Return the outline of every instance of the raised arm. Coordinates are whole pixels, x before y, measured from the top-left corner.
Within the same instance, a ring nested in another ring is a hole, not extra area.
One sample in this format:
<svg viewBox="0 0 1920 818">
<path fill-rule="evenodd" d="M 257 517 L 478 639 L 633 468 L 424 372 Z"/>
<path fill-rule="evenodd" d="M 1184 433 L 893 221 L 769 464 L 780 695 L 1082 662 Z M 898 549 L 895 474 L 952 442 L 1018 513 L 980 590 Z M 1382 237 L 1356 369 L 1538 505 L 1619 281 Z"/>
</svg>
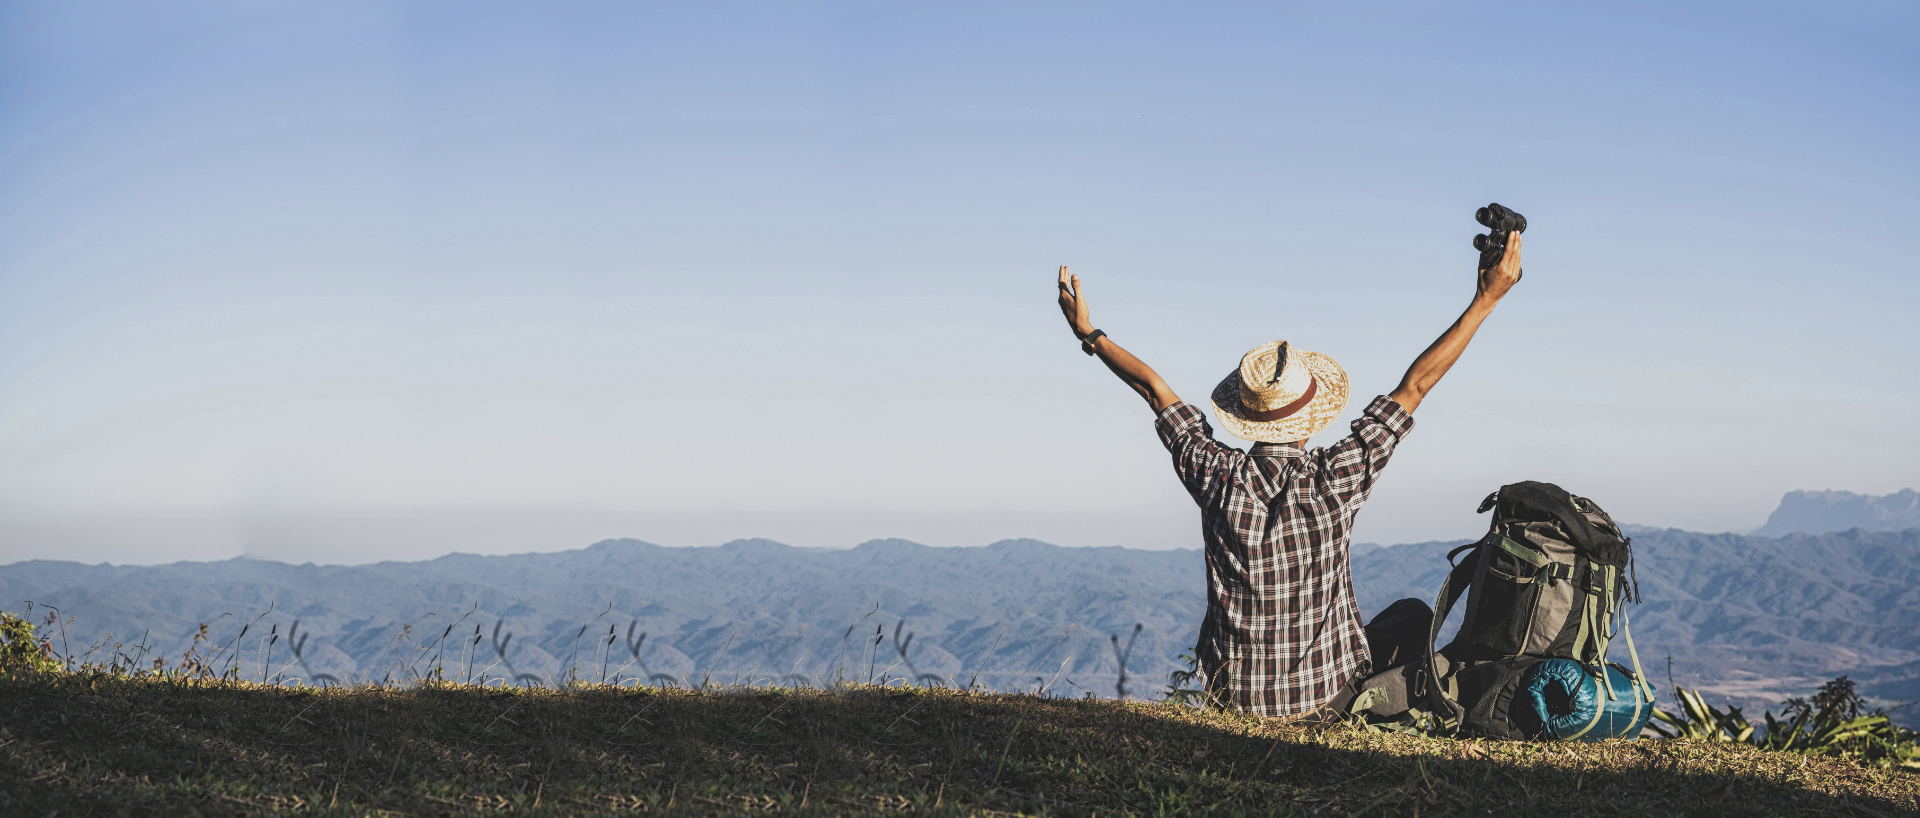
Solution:
<svg viewBox="0 0 1920 818">
<path fill-rule="evenodd" d="M 1091 349 L 1114 374 L 1146 400 L 1156 414 L 1181 401 L 1153 369 L 1122 348 L 1104 333 L 1094 339 Z M 1075 336 L 1083 342 L 1094 331 L 1083 286 L 1077 275 L 1069 275 L 1068 267 L 1060 266 L 1058 282 L 1058 303 Z"/>
<path fill-rule="evenodd" d="M 1520 278 L 1522 234 L 1515 232 L 1510 235 L 1503 258 L 1495 267 L 1479 271 L 1475 295 L 1464 313 L 1412 363 L 1398 387 L 1388 396 L 1409 413 L 1414 412 L 1425 396 L 1460 357 L 1481 324 Z"/>
</svg>

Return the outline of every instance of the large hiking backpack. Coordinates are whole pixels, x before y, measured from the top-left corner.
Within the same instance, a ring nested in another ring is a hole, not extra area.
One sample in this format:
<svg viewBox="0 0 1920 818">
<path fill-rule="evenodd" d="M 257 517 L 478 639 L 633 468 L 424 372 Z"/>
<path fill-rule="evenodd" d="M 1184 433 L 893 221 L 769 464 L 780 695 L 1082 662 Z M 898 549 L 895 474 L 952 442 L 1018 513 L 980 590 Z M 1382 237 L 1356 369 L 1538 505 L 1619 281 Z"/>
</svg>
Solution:
<svg viewBox="0 0 1920 818">
<path fill-rule="evenodd" d="M 1354 710 L 1380 718 L 1400 717 L 1413 707 L 1441 717 L 1463 734 L 1495 737 L 1593 740 L 1637 736 L 1652 713 L 1654 693 L 1643 672 L 1620 605 L 1638 599 L 1630 540 L 1598 505 L 1551 484 L 1528 481 L 1502 487 L 1483 502 L 1478 512 L 1495 511 L 1486 536 L 1447 555 L 1453 566 L 1438 595 L 1428 626 L 1423 656 L 1382 670 L 1361 683 Z M 1457 636 L 1445 648 L 1433 649 L 1442 625 L 1463 594 L 1467 597 L 1463 621 Z M 1624 635 L 1633 669 L 1607 661 L 1615 633 Z"/>
</svg>

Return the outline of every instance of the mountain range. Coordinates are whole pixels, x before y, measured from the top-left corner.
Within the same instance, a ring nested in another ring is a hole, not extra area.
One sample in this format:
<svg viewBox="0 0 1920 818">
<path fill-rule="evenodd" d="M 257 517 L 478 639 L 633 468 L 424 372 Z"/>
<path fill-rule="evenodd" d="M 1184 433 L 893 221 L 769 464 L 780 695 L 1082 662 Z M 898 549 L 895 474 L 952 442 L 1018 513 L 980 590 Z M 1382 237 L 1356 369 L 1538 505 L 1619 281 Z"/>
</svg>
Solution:
<svg viewBox="0 0 1920 818">
<path fill-rule="evenodd" d="M 1154 695 L 1193 643 L 1206 602 L 1199 551 L 1064 547 L 1011 539 L 978 548 L 934 548 L 900 540 L 875 540 L 850 549 L 804 549 L 758 539 L 705 548 L 669 548 L 632 540 L 609 540 L 575 551 L 497 556 L 454 554 L 428 561 L 348 566 L 296 565 L 249 559 L 139 567 L 36 560 L 0 566 L 0 608 L 37 616 L 57 608 L 56 648 L 97 661 L 118 654 L 174 662 L 190 650 L 245 675 L 410 680 L 439 667 L 448 678 L 564 678 L 821 684 L 837 678 L 917 680 L 1077 696 Z M 1878 701 L 1920 698 L 1920 529 L 1759 536 L 1631 527 L 1643 604 L 1629 607 L 1635 642 L 1650 673 L 1753 710 L 1810 692 L 1824 680 L 1847 673 Z M 1353 576 L 1363 615 L 1408 595 L 1430 600 L 1445 573 L 1451 542 L 1354 546 Z"/>
<path fill-rule="evenodd" d="M 1765 525 L 1754 533 L 1766 536 L 1779 536 L 1791 533 L 1818 533 L 1840 531 L 1856 527 L 1872 531 L 1897 531 L 1920 526 L 1920 493 L 1910 488 L 1896 493 L 1880 496 L 1863 495 L 1844 491 L 1794 491 L 1786 494 Z"/>
</svg>

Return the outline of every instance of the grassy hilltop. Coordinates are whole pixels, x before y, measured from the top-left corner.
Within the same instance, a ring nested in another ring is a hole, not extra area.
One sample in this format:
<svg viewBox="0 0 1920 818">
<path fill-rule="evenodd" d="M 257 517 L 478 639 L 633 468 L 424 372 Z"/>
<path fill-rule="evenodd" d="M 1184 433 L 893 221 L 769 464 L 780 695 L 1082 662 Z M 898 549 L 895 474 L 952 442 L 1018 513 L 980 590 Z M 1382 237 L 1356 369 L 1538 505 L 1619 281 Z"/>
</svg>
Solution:
<svg viewBox="0 0 1920 818">
<path fill-rule="evenodd" d="M 463 687 L 286 689 L 230 682 L 181 682 L 82 672 L 0 676 L 0 815 L 339 815 L 870 814 L 1183 815 L 1920 815 L 1920 774 L 1753 748 L 1749 744 L 1676 740 L 1565 744 L 1459 741 L 1289 725 L 1172 705 L 869 686 L 831 690 L 515 689 Z"/>
</svg>

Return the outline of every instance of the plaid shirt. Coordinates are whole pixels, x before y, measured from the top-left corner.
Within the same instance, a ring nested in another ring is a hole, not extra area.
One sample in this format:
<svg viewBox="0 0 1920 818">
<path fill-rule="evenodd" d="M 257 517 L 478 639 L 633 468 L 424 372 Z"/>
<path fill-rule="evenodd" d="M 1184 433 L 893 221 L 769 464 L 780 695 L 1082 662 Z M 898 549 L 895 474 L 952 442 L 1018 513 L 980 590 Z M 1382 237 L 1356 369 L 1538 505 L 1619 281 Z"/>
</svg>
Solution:
<svg viewBox="0 0 1920 818">
<path fill-rule="evenodd" d="M 1246 452 L 1218 443 L 1202 411 L 1184 402 L 1169 407 L 1155 419 L 1159 437 L 1171 453 L 1176 472 L 1201 509 L 1208 580 L 1208 608 L 1196 652 L 1213 693 L 1222 703 L 1261 717 L 1306 713 L 1329 701 L 1362 668 L 1367 653 L 1350 574 L 1349 541 L 1353 519 L 1397 443 L 1413 426 L 1413 417 L 1388 397 L 1380 396 L 1352 424 L 1352 434 L 1332 446 L 1305 452 L 1296 444 L 1258 443 Z"/>
</svg>

